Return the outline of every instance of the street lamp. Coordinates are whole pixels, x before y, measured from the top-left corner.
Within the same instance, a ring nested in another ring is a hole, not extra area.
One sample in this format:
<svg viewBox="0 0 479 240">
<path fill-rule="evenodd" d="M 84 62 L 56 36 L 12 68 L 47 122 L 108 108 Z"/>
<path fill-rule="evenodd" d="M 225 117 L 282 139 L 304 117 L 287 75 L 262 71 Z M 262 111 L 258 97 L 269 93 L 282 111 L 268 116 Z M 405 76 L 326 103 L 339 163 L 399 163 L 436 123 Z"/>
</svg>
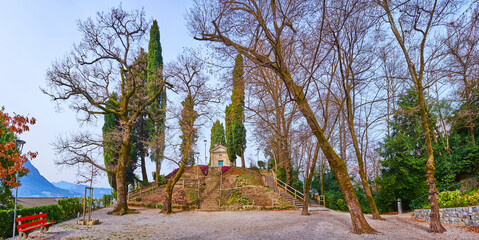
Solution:
<svg viewBox="0 0 479 240">
<path fill-rule="evenodd" d="M 206 139 L 204 140 L 205 146 L 205 165 L 207 165 L 207 140 Z"/>
<path fill-rule="evenodd" d="M 18 187 L 16 187 L 15 202 L 14 212 L 13 227 L 13 237 L 15 237 L 16 227 L 16 219 L 17 207 L 18 191 Z M 13 141 L 14 141 L 16 148 L 18 151 L 20 156 L 23 149 L 23 146 L 26 142 L 22 140 L 18 139 L 14 139 Z M 18 182 L 18 172 L 17 170 L 15 181 Z"/>
</svg>

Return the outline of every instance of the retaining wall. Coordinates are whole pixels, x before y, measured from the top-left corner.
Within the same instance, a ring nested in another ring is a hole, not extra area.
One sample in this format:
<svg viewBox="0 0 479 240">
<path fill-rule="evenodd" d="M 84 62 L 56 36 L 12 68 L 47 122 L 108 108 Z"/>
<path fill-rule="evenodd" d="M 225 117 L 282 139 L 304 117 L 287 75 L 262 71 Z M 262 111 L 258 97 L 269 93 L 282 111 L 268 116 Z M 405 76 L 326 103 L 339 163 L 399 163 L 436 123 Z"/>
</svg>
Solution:
<svg viewBox="0 0 479 240">
<path fill-rule="evenodd" d="M 441 222 L 443 223 L 466 226 L 479 226 L 479 206 L 473 206 L 471 207 L 449 208 L 444 208 L 440 209 Z M 414 211 L 414 217 L 424 220 L 429 220 L 429 215 L 430 209 L 418 209 Z"/>
</svg>

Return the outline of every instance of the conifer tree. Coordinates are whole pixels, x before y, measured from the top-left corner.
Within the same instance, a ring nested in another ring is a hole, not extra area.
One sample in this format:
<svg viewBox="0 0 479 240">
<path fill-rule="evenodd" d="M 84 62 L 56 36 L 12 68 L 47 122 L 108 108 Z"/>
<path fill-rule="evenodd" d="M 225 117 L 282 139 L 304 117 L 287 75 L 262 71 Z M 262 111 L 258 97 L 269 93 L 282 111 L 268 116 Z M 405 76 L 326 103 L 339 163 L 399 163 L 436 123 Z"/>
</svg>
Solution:
<svg viewBox="0 0 479 240">
<path fill-rule="evenodd" d="M 246 146 L 246 130 L 243 123 L 244 121 L 244 110 L 245 88 L 245 84 L 243 62 L 243 58 L 241 54 L 238 54 L 235 60 L 235 65 L 233 71 L 233 92 L 231 98 L 232 102 L 227 108 L 225 112 L 226 114 L 226 133 L 228 152 L 228 156 L 231 162 L 232 161 L 236 160 L 236 156 L 241 156 L 241 161 L 242 167 L 245 167 L 244 153 Z"/>
<path fill-rule="evenodd" d="M 218 120 L 213 124 L 211 131 L 211 142 L 210 149 L 213 149 L 215 146 L 215 144 L 220 144 L 224 146 L 226 145 L 225 132 L 223 124 Z"/>
<path fill-rule="evenodd" d="M 163 158 L 165 134 L 165 124 L 166 114 L 165 110 L 166 106 L 166 89 L 163 88 L 156 102 L 152 104 L 149 110 L 149 121 L 153 122 L 152 127 L 150 130 L 150 137 L 153 143 L 153 146 L 151 156 L 152 161 L 156 163 L 155 181 L 158 182 Z M 160 35 L 157 22 L 155 19 L 150 30 L 150 40 L 148 48 L 148 52 L 147 81 L 150 95 L 155 93 L 158 89 L 159 85 L 162 80 L 162 71 L 163 65 L 162 50 L 160 40 Z"/>
</svg>

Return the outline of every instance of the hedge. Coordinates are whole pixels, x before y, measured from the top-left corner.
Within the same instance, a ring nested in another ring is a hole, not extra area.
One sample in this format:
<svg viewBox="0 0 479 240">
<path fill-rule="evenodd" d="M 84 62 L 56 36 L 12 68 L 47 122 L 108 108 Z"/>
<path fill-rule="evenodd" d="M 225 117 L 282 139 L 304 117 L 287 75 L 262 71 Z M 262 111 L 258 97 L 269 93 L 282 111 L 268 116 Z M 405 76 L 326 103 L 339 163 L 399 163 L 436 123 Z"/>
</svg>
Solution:
<svg viewBox="0 0 479 240">
<path fill-rule="evenodd" d="M 24 208 L 17 209 L 17 216 L 26 216 L 35 215 L 41 212 L 43 213 L 47 213 L 47 217 L 50 222 L 60 222 L 75 218 L 78 216 L 78 213 L 83 211 L 83 198 L 73 197 L 75 198 L 60 199 L 57 204 L 36 207 L 32 207 Z M 0 210 L 0 239 L 12 237 L 13 220 L 14 216 L 14 210 Z M 93 199 L 93 209 L 98 209 L 100 205 L 106 206 L 110 205 L 111 201 L 111 195 L 104 195 L 103 199 Z"/>
</svg>

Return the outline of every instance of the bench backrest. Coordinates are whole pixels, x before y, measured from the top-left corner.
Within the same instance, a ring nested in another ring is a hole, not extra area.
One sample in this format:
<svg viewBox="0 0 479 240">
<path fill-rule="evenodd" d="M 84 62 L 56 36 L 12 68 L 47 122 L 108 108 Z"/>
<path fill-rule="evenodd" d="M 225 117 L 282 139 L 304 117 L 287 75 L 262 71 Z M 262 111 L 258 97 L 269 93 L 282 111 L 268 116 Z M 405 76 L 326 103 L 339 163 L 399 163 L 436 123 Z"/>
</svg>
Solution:
<svg viewBox="0 0 479 240">
<path fill-rule="evenodd" d="M 44 223 L 48 221 L 48 219 L 44 218 L 48 215 L 45 213 L 35 215 L 22 217 L 17 218 L 16 221 L 19 222 L 26 221 L 34 219 L 39 219 L 39 220 L 26 223 L 22 224 L 17 225 L 17 229 L 21 229 L 36 225 L 38 225 Z M 42 219 L 43 218 L 45 219 Z"/>
</svg>

